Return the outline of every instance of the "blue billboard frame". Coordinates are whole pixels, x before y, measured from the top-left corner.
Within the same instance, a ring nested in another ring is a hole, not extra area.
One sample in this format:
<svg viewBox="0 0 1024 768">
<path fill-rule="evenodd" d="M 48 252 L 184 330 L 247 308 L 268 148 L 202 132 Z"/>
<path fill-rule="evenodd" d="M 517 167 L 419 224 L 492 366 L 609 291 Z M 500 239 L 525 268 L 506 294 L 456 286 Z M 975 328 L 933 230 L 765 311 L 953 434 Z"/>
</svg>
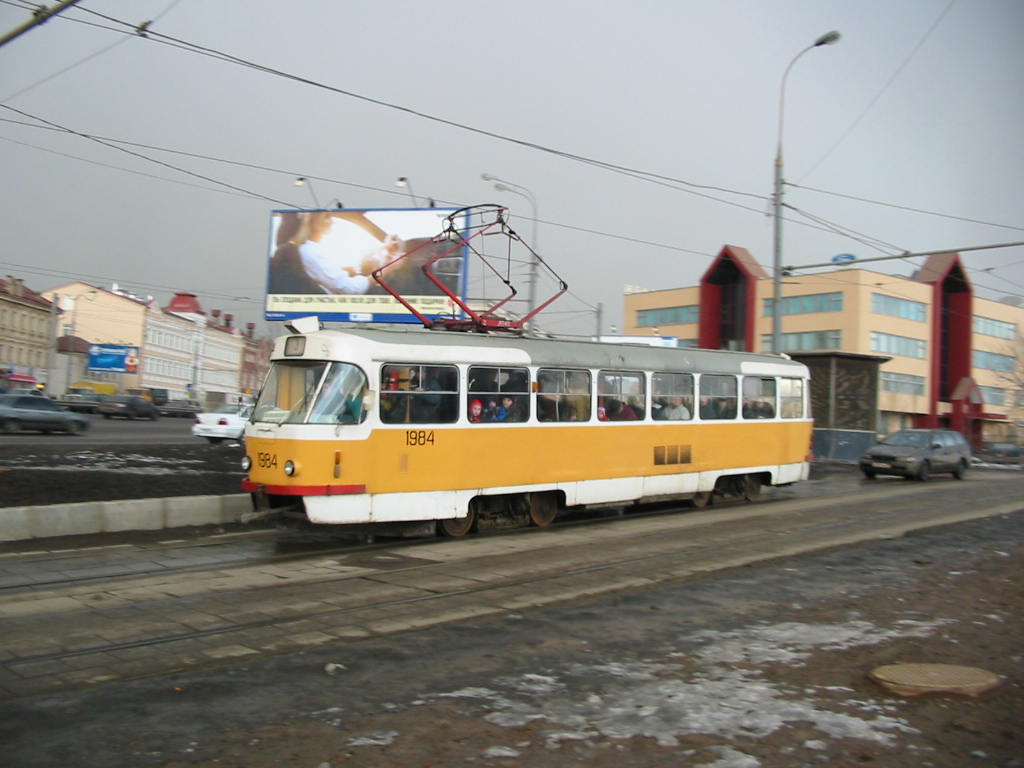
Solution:
<svg viewBox="0 0 1024 768">
<path fill-rule="evenodd" d="M 369 273 L 418 248 L 424 259 L 451 247 L 451 240 L 441 237 L 449 217 L 457 208 L 370 208 L 362 209 L 278 209 L 271 211 L 264 318 L 271 322 L 315 315 L 324 321 L 373 323 L 417 323 L 422 322 L 372 279 Z M 424 277 L 416 262 L 405 260 L 400 264 L 403 272 L 395 275 L 384 272 L 390 285 L 394 279 L 401 295 L 428 318 L 461 317 L 462 313 L 439 288 Z M 469 262 L 466 246 L 460 247 L 458 271 L 447 274 L 453 292 L 465 301 Z M 462 231 L 466 222 L 455 222 Z"/>
<path fill-rule="evenodd" d="M 88 359 L 87 370 L 97 372 L 132 373 L 138 373 L 139 367 L 139 348 L 135 346 L 100 344 L 90 344 L 88 352 Z"/>
</svg>

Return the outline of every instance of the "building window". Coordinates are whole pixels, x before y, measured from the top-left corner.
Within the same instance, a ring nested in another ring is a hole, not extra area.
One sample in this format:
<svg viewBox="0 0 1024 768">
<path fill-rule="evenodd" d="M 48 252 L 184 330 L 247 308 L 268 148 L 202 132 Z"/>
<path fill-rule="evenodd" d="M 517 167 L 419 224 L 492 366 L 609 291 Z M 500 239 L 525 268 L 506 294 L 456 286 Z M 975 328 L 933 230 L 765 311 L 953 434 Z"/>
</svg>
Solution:
<svg viewBox="0 0 1024 768">
<path fill-rule="evenodd" d="M 882 371 L 880 376 L 881 380 L 881 388 L 883 391 L 901 394 L 920 395 L 925 395 L 925 378 L 921 376 Z"/>
<path fill-rule="evenodd" d="M 782 340 L 783 352 L 823 350 L 836 350 L 841 349 L 842 339 L 842 334 L 840 330 L 824 330 L 822 331 L 814 331 L 782 334 Z M 771 334 L 763 334 L 761 340 L 761 348 L 766 351 L 773 351 L 773 338 Z"/>
<path fill-rule="evenodd" d="M 927 315 L 927 306 L 923 303 L 877 293 L 872 293 L 872 312 L 921 322 L 925 322 Z"/>
<path fill-rule="evenodd" d="M 973 331 L 979 334 L 991 336 L 998 338 L 1012 340 L 1016 338 L 1016 325 L 1012 323 L 979 316 L 973 316 Z"/>
<path fill-rule="evenodd" d="M 974 350 L 972 354 L 972 363 L 975 368 L 979 368 L 1001 372 L 1013 372 L 1015 367 L 1015 358 L 1011 356 L 994 353 L 982 350 Z"/>
<path fill-rule="evenodd" d="M 843 311 L 843 294 L 839 292 L 828 293 L 783 297 L 780 302 L 782 316 L 789 315 Z M 763 299 L 763 311 L 765 317 L 772 317 L 774 313 L 774 307 L 773 298 Z"/>
<path fill-rule="evenodd" d="M 979 386 L 985 404 L 1002 406 L 1006 404 L 1006 391 L 1002 388 L 987 386 Z"/>
<path fill-rule="evenodd" d="M 699 319 L 699 305 L 694 305 L 642 310 L 637 310 L 637 327 L 654 327 L 666 325 L 674 325 L 690 323 L 697 323 Z"/>
<path fill-rule="evenodd" d="M 896 355 L 921 359 L 926 359 L 926 344 L 923 340 L 877 332 L 871 332 L 871 351 L 876 353 Z"/>
</svg>

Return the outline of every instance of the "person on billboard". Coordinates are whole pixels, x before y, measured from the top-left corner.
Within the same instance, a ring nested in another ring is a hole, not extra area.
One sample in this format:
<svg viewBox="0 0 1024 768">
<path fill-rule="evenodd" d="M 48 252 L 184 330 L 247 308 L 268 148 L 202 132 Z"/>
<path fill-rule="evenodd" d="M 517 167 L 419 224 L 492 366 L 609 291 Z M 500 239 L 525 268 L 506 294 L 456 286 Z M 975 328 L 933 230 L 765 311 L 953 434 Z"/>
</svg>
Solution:
<svg viewBox="0 0 1024 768">
<path fill-rule="evenodd" d="M 311 278 L 303 266 L 298 244 L 294 240 L 298 235 L 303 223 L 298 211 L 288 211 L 281 214 L 275 242 L 276 248 L 270 262 L 268 286 L 268 294 L 321 294 L 323 290 L 318 283 Z"/>
<path fill-rule="evenodd" d="M 334 294 L 365 294 L 369 285 L 369 278 L 354 267 L 339 264 L 338 254 L 323 245 L 321 241 L 331 228 L 333 220 L 330 212 L 323 211 L 307 212 L 304 224 L 291 242 L 300 243 L 298 250 L 303 267 L 310 278 L 316 282 L 324 292 Z"/>
</svg>

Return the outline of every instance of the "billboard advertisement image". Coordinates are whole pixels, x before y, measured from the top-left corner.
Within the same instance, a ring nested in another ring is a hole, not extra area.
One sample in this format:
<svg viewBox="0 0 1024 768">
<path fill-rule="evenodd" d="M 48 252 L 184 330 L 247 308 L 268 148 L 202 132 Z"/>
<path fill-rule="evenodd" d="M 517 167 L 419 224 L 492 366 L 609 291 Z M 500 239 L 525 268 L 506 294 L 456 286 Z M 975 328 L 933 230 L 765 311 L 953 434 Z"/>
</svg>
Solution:
<svg viewBox="0 0 1024 768">
<path fill-rule="evenodd" d="M 423 209 L 319 210 L 282 210 L 272 211 L 265 313 L 266 320 L 282 320 L 314 314 L 327 321 L 382 322 L 419 322 L 416 318 L 371 277 L 372 273 L 415 249 L 416 253 L 384 272 L 384 279 L 420 312 L 429 317 L 452 314 L 453 308 L 447 296 L 423 274 L 421 267 L 430 260 L 453 249 L 453 242 L 439 237 L 454 209 Z M 433 275 L 458 296 L 464 296 L 466 258 L 459 248 L 432 266 Z"/>
<path fill-rule="evenodd" d="M 138 373 L 139 367 L 139 349 L 135 346 L 92 344 L 89 348 L 88 370 L 99 372 L 132 373 Z"/>
</svg>

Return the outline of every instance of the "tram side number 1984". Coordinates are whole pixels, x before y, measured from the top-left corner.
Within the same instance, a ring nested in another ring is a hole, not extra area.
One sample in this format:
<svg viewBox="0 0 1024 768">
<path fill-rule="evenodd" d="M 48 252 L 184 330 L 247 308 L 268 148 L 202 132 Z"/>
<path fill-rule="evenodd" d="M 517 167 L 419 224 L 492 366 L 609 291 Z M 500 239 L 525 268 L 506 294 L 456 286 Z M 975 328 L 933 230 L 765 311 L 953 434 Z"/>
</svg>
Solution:
<svg viewBox="0 0 1024 768">
<path fill-rule="evenodd" d="M 423 446 L 435 444 L 434 430 L 407 430 L 405 433 L 406 437 L 405 442 L 406 446 Z"/>
</svg>

